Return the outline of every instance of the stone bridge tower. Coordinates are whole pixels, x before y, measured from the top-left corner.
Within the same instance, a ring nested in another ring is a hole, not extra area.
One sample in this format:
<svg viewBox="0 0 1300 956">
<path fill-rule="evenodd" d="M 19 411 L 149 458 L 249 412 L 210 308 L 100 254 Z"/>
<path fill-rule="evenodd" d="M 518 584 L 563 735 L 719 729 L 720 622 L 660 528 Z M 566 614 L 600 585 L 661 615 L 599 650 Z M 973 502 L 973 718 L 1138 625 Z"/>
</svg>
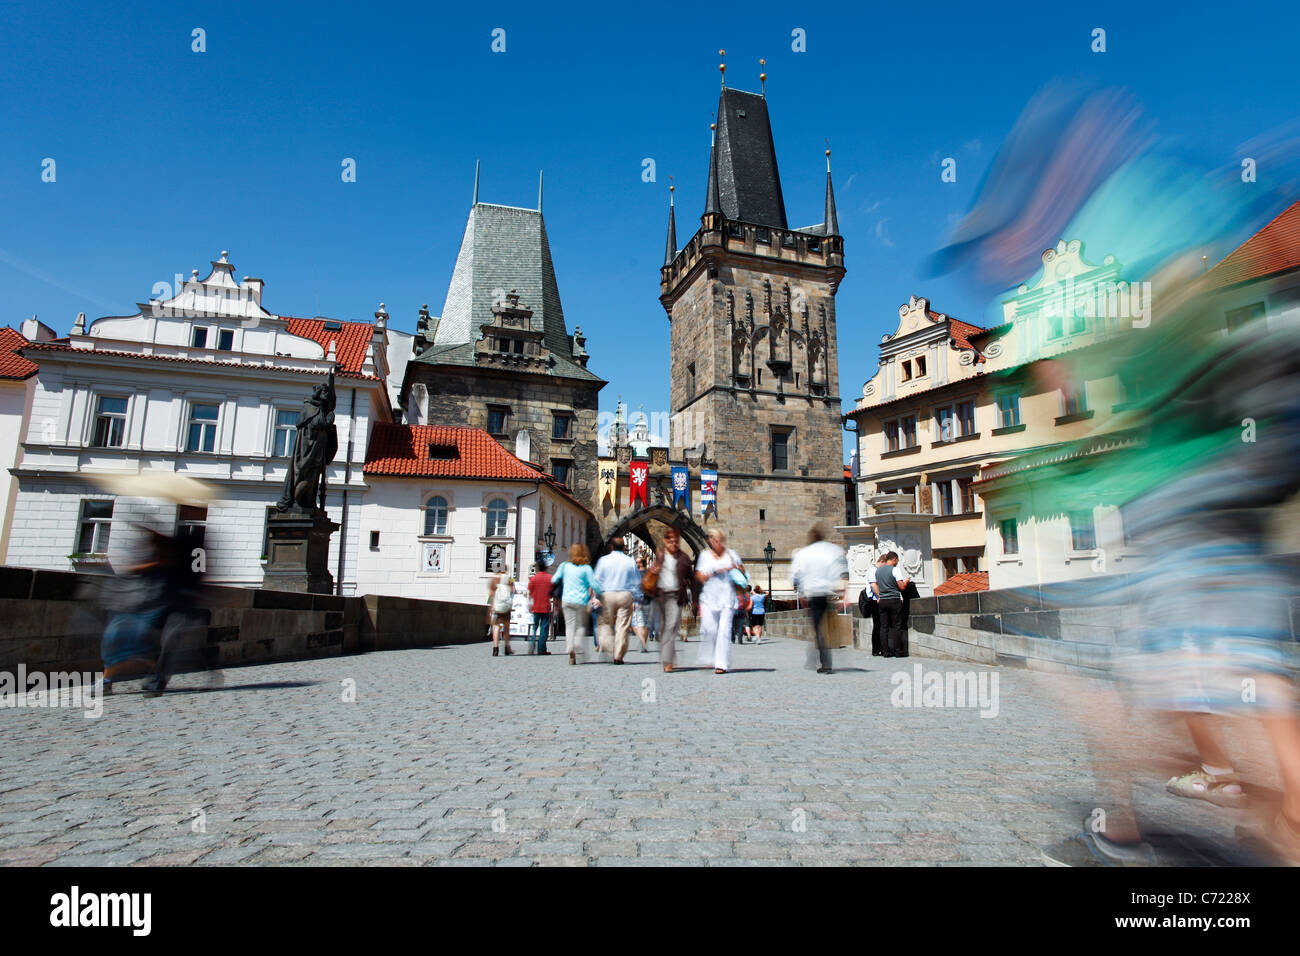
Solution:
<svg viewBox="0 0 1300 956">
<path fill-rule="evenodd" d="M 783 589 L 791 551 L 806 544 L 809 527 L 819 519 L 832 527 L 844 523 L 844 476 L 836 335 L 835 296 L 845 270 L 831 181 L 828 149 L 824 220 L 804 229 L 788 226 L 765 96 L 723 87 L 719 101 L 701 227 L 679 251 L 672 201 L 660 298 L 671 322 L 671 451 L 673 458 L 702 454 L 706 466 L 716 465 L 719 477 L 716 520 L 752 571 L 763 567 L 762 550 L 770 539 L 777 551 L 773 586 Z"/>
</svg>

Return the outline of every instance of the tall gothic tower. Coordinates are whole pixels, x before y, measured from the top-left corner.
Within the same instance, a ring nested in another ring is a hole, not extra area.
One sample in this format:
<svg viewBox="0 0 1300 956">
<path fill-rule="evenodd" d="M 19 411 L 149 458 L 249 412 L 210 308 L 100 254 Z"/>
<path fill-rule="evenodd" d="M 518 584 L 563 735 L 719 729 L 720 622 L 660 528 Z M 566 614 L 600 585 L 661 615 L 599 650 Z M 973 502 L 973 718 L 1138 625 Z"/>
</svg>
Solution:
<svg viewBox="0 0 1300 956">
<path fill-rule="evenodd" d="M 815 521 L 843 524 L 845 511 L 840 401 L 838 388 L 835 295 L 845 271 L 827 154 L 825 214 L 819 225 L 791 229 L 787 220 L 765 96 L 724 87 L 720 95 L 701 227 L 680 251 L 676 248 L 675 211 L 671 203 L 665 262 L 661 270 L 661 301 L 671 322 L 671 454 L 715 463 L 719 474 L 717 519 L 752 571 L 762 568 L 762 550 L 770 539 L 778 551 L 773 580 L 784 579 L 791 551 L 806 543 L 808 530 Z"/>
</svg>

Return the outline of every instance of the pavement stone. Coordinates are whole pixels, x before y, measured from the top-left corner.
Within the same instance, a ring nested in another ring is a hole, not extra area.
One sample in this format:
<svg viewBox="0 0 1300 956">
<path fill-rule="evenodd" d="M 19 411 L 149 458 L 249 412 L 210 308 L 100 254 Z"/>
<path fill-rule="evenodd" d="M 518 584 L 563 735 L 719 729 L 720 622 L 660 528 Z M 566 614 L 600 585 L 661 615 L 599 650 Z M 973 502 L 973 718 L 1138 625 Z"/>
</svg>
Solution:
<svg viewBox="0 0 1300 956">
<path fill-rule="evenodd" d="M 88 723 L 78 709 L 12 708 L 0 711 L 0 865 L 776 865 L 1038 865 L 1042 848 L 1071 835 L 1097 799 L 1087 740 L 1063 703 L 1059 676 L 916 658 L 903 668 L 848 648 L 836 652 L 839 671 L 829 679 L 804 669 L 805 644 L 777 639 L 733 649 L 738 671 L 720 677 L 701 667 L 663 674 L 654 655 L 629 654 L 633 667 L 568 666 L 565 656 L 492 658 L 486 644 L 389 652 L 231 669 L 222 688 L 207 689 L 204 678 L 181 677 L 174 686 L 195 691 L 149 699 L 130 693 L 108 698 L 102 719 Z M 894 708 L 890 675 L 917 663 L 927 668 L 1000 673 L 999 716 L 983 720 L 974 709 Z M 1154 773 L 1138 787 L 1149 819 L 1189 823 L 1214 839 L 1229 836 L 1237 818 L 1164 795 L 1162 775 Z M 336 691 L 344 677 L 357 681 L 357 702 L 343 703 Z M 645 678 L 655 680 L 655 701 L 642 697 Z"/>
</svg>

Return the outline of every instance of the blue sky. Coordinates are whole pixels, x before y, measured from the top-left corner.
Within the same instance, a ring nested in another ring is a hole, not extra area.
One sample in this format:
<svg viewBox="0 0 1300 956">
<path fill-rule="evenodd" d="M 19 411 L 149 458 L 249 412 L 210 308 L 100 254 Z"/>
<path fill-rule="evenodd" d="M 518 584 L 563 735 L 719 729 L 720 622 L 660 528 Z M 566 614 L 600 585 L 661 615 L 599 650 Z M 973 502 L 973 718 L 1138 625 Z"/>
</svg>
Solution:
<svg viewBox="0 0 1300 956">
<path fill-rule="evenodd" d="M 122 10 L 80 4 L 8 3 L 0 11 L 0 183 L 0 323 L 17 324 L 34 313 L 64 335 L 77 315 L 129 314 L 154 286 L 228 251 L 238 273 L 266 280 L 265 307 L 276 313 L 364 320 L 384 301 L 396 327 L 411 332 L 421 303 L 440 311 L 469 207 L 475 160 L 482 160 L 481 199 L 510 205 L 535 206 L 538 170 L 546 170 L 545 212 L 566 318 L 587 334 L 593 370 L 611 381 L 602 398 L 656 411 L 667 407 L 668 323 L 657 299 L 670 173 L 678 185 L 679 242 L 686 243 L 703 205 L 711 112 L 718 101 L 718 48 L 727 49 L 728 85 L 757 90 L 760 57 L 767 57 L 768 94 L 789 220 L 799 226 L 822 220 L 825 138 L 830 139 L 848 273 L 838 297 L 841 392 L 847 409 L 875 367 L 880 336 L 896 327 L 898 305 L 915 293 L 941 310 L 983 325 L 996 301 L 959 274 L 929 278 L 926 264 L 971 202 L 996 150 L 1035 91 L 1058 79 L 1127 89 L 1157 133 L 1206 171 L 1238 162 L 1238 145 L 1295 119 L 1297 17 L 1290 4 L 1181 5 L 1174 14 L 1109 2 L 1067 6 L 974 4 L 766 4 L 626 7 L 502 4 L 444 12 L 433 5 L 139 3 Z M 1126 253 L 1122 231 L 1084 237 L 1091 258 Z M 941 158 L 957 159 L 957 183 L 940 182 Z M 1094 27 L 1107 29 L 1107 53 L 1090 50 Z M 191 52 L 191 30 L 205 29 L 207 52 Z M 340 163 L 355 158 L 357 182 L 341 182 Z M 57 182 L 41 182 L 41 162 L 56 160 Z M 506 52 L 491 52 L 493 28 L 506 30 Z M 657 182 L 642 182 L 644 158 L 655 159 Z M 795 28 L 806 31 L 806 53 L 790 49 Z"/>
</svg>

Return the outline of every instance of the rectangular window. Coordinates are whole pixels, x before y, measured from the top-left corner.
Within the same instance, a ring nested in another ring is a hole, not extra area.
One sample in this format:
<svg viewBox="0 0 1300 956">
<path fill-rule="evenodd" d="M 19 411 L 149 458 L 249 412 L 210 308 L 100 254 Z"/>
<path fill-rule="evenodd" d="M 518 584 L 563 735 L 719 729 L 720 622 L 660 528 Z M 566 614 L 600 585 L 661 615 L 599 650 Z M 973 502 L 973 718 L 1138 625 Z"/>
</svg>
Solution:
<svg viewBox="0 0 1300 956">
<path fill-rule="evenodd" d="M 496 341 L 497 347 L 497 351 L 501 353 L 509 353 L 509 340 L 504 338 L 498 338 Z"/>
<path fill-rule="evenodd" d="M 498 436 L 505 436 L 507 429 L 508 413 L 508 409 L 498 406 L 488 406 L 487 430 L 491 435 Z"/>
<path fill-rule="evenodd" d="M 1070 330 L 1072 334 L 1085 332 L 1087 329 L 1087 318 L 1084 314 L 1084 305 L 1076 306 L 1070 322 Z"/>
<path fill-rule="evenodd" d="M 191 548 L 204 547 L 208 511 L 207 507 L 180 505 L 178 509 L 177 522 L 177 536 L 186 541 Z"/>
<path fill-rule="evenodd" d="M 935 513 L 942 515 L 950 515 L 954 513 L 953 485 L 951 481 L 944 481 L 933 484 L 935 496 Z"/>
<path fill-rule="evenodd" d="M 1265 304 L 1261 302 L 1230 311 L 1225 314 L 1225 323 L 1228 331 L 1232 332 L 1265 315 Z"/>
<path fill-rule="evenodd" d="M 907 416 L 899 419 L 899 429 L 904 448 L 910 448 L 915 447 L 917 443 L 916 416 Z"/>
<path fill-rule="evenodd" d="M 1004 392 L 997 397 L 999 428 L 1018 426 L 1021 422 L 1020 417 L 1020 392 Z"/>
<path fill-rule="evenodd" d="M 975 433 L 974 415 L 975 411 L 973 402 L 962 402 L 957 405 L 956 410 L 956 415 L 958 426 L 960 436 L 969 436 Z"/>
<path fill-rule="evenodd" d="M 562 460 L 552 459 L 551 465 L 553 477 L 562 484 L 567 486 L 569 483 L 572 463 L 567 460 Z"/>
<path fill-rule="evenodd" d="M 280 458 L 292 455 L 298 417 L 298 411 L 277 409 L 273 442 L 273 457 Z"/>
<path fill-rule="evenodd" d="M 959 573 L 959 559 L 955 557 L 942 558 L 943 580 L 946 581 Z"/>
<path fill-rule="evenodd" d="M 899 441 L 899 423 L 896 421 L 883 422 L 883 432 L 885 440 L 887 452 L 892 452 L 900 450 Z"/>
<path fill-rule="evenodd" d="M 514 354 L 520 355 L 524 354 L 524 348 L 525 344 L 524 340 L 514 340 L 513 349 Z"/>
<path fill-rule="evenodd" d="M 915 358 L 916 377 L 920 378 L 926 376 L 926 360 L 924 356 L 919 356 Z"/>
<path fill-rule="evenodd" d="M 214 452 L 219 408 L 216 404 L 195 404 L 191 405 L 187 446 L 188 452 Z"/>
<path fill-rule="evenodd" d="M 553 427 L 552 438 L 555 440 L 563 440 L 568 441 L 571 437 L 571 430 L 572 416 L 565 414 L 555 414 L 553 420 Z"/>
<path fill-rule="evenodd" d="M 101 396 L 98 400 L 94 432 L 92 442 L 95 447 L 119 447 L 123 446 L 127 406 L 127 399 L 120 397 Z"/>
<path fill-rule="evenodd" d="M 369 531 L 369 546 L 370 550 L 378 550 L 380 541 L 380 532 L 376 530 Z"/>
<path fill-rule="evenodd" d="M 972 513 L 976 511 L 973 488 L 973 477 L 965 477 L 956 479 L 961 513 Z"/>
<path fill-rule="evenodd" d="M 911 380 L 912 376 L 912 365 L 910 360 L 904 360 L 901 364 L 901 380 L 905 382 Z"/>
<path fill-rule="evenodd" d="M 696 365 L 693 363 L 687 366 L 687 399 L 693 399 L 696 393 Z"/>
<path fill-rule="evenodd" d="M 195 327 L 192 331 L 192 347 L 199 348 L 206 347 L 208 332 L 207 327 Z"/>
<path fill-rule="evenodd" d="M 233 350 L 234 330 L 225 329 L 218 331 L 217 350 L 228 351 Z"/>
<path fill-rule="evenodd" d="M 114 504 L 113 500 L 83 500 L 82 505 L 76 552 L 83 555 L 103 555 L 107 553 L 111 528 L 111 522 Z"/>
<path fill-rule="evenodd" d="M 999 521 L 999 528 L 1003 555 L 1014 555 L 1019 554 L 1017 521 L 1014 517 Z"/>
<path fill-rule="evenodd" d="M 978 556 L 966 556 L 961 558 L 961 569 L 962 573 L 969 573 L 978 572 L 979 568 L 979 561 Z"/>
<path fill-rule="evenodd" d="M 786 471 L 790 469 L 789 450 L 791 432 L 786 429 L 780 429 L 774 428 L 772 432 L 772 469 L 778 471 Z"/>
<path fill-rule="evenodd" d="M 1083 384 L 1067 383 L 1062 389 L 1064 415 L 1074 415 L 1088 411 L 1086 388 Z"/>
<path fill-rule="evenodd" d="M 1048 327 L 1048 339 L 1060 339 L 1064 334 L 1063 316 L 1059 314 L 1049 314 L 1046 316 Z"/>
<path fill-rule="evenodd" d="M 1089 510 L 1084 511 L 1071 511 L 1069 517 L 1072 549 L 1076 551 L 1093 551 L 1096 547 L 1096 538 L 1093 512 Z"/>
<path fill-rule="evenodd" d="M 950 442 L 956 437 L 953 410 L 950 406 L 939 407 L 935 412 L 936 430 L 935 442 Z"/>
</svg>

